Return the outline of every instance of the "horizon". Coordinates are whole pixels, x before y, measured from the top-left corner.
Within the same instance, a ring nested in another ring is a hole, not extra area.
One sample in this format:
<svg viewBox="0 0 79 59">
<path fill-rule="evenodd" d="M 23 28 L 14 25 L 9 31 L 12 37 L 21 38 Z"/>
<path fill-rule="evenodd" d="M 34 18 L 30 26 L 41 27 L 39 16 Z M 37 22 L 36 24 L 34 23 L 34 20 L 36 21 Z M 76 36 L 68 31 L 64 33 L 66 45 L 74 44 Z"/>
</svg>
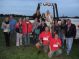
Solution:
<svg viewBox="0 0 79 59">
<path fill-rule="evenodd" d="M 0 14 L 11 14 L 24 15 L 32 16 L 35 12 L 38 4 L 40 2 L 44 3 L 45 2 L 47 1 L 45 0 L 0 0 Z M 57 3 L 58 7 L 59 16 L 64 16 L 62 15 L 71 17 L 75 16 L 79 16 L 79 11 L 78 13 L 79 7 L 79 0 L 65 0 L 67 1 L 63 0 L 52 0 L 54 1 L 50 0 L 49 1 L 49 2 L 56 3 Z M 52 8 L 47 6 L 43 7 L 45 6 L 41 6 L 40 11 L 41 13 L 45 13 L 48 9 L 52 15 L 53 13 Z"/>
</svg>

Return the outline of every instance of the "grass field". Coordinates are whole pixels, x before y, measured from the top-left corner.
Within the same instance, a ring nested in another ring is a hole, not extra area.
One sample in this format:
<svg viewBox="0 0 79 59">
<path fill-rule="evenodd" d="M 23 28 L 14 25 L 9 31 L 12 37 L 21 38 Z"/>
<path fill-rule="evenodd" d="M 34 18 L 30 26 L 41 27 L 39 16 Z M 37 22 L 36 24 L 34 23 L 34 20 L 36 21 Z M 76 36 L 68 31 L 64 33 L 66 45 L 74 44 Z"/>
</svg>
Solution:
<svg viewBox="0 0 79 59">
<path fill-rule="evenodd" d="M 22 47 L 16 47 L 15 44 L 15 40 L 12 41 L 14 42 L 10 44 L 12 44 L 11 47 L 6 48 L 5 45 L 4 35 L 3 34 L 1 29 L 0 31 L 0 59 L 49 59 L 47 55 L 48 54 L 46 54 L 42 52 L 39 54 L 36 53 L 38 52 L 37 49 L 36 50 L 35 46 L 25 47 L 20 46 Z M 64 48 L 63 53 L 60 57 L 54 57 L 51 59 L 79 59 L 79 50 L 78 43 L 79 42 L 75 41 L 74 42 L 71 54 L 68 56 L 67 56 Z M 1 24 L 1 19 L 0 21 L 0 26 Z"/>
</svg>

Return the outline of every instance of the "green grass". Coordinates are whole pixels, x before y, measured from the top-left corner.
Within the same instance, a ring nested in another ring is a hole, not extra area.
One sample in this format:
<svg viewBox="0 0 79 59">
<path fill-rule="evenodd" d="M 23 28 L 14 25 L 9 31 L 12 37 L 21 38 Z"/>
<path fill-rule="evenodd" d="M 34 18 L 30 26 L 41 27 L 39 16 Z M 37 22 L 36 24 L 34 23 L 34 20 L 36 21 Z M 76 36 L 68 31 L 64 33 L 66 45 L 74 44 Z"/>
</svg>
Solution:
<svg viewBox="0 0 79 59">
<path fill-rule="evenodd" d="M 12 43 L 12 46 L 7 48 L 5 47 L 5 43 L 4 36 L 2 32 L 2 30 L 0 30 L 0 59 L 49 59 L 46 53 L 42 52 L 39 54 L 37 54 L 38 50 L 34 47 L 36 46 L 31 47 L 33 46 L 27 47 L 21 47 L 23 46 L 19 47 L 16 47 L 15 44 Z M 71 55 L 69 56 L 66 55 L 65 49 L 63 50 L 63 54 L 59 57 L 54 57 L 51 59 L 79 59 L 79 51 L 78 44 L 75 43 L 77 42 L 75 42 L 72 49 Z M 0 19 L 0 23 L 1 25 L 1 21 Z M 15 43 L 15 42 L 14 41 L 14 43 Z"/>
</svg>

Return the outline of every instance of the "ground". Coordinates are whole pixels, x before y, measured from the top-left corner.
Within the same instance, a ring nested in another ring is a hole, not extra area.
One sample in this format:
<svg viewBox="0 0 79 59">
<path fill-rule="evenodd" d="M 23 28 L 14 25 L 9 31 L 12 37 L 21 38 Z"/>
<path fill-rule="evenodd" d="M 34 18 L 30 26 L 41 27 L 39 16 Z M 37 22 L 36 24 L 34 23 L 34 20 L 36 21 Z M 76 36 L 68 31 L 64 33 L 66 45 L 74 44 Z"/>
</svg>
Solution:
<svg viewBox="0 0 79 59">
<path fill-rule="evenodd" d="M 36 53 L 39 51 L 35 48 L 35 46 L 26 47 L 20 46 L 22 47 L 16 47 L 15 44 L 15 40 L 13 40 L 12 44 L 11 42 L 11 47 L 6 48 L 5 45 L 4 35 L 3 34 L 1 28 L 0 31 L 0 59 L 49 59 L 46 53 L 42 52 L 40 54 Z M 68 56 L 66 54 L 65 49 L 63 49 L 63 54 L 61 56 L 57 57 L 52 57 L 52 59 L 79 59 L 79 50 L 78 46 L 77 42 L 78 44 L 77 40 L 74 40 L 74 42 L 71 54 Z M 1 21 L 0 19 L 0 23 L 1 25 Z"/>
</svg>

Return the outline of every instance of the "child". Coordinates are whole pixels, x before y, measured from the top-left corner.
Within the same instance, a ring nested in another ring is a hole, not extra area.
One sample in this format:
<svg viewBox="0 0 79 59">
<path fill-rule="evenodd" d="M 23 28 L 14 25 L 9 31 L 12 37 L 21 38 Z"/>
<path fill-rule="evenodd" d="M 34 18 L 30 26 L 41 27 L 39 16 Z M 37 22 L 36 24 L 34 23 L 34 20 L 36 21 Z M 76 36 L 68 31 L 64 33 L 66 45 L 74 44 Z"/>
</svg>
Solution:
<svg viewBox="0 0 79 59">
<path fill-rule="evenodd" d="M 16 33 L 17 31 L 16 38 L 16 46 L 18 46 L 22 45 L 22 19 L 20 18 L 16 25 Z"/>
<path fill-rule="evenodd" d="M 62 52 L 60 48 L 62 46 L 60 38 L 59 39 L 58 34 L 55 34 L 54 38 L 52 38 L 51 37 L 49 46 L 50 50 L 48 54 L 49 59 L 50 58 L 55 54 L 56 54 L 56 56 L 61 54 Z"/>
</svg>

